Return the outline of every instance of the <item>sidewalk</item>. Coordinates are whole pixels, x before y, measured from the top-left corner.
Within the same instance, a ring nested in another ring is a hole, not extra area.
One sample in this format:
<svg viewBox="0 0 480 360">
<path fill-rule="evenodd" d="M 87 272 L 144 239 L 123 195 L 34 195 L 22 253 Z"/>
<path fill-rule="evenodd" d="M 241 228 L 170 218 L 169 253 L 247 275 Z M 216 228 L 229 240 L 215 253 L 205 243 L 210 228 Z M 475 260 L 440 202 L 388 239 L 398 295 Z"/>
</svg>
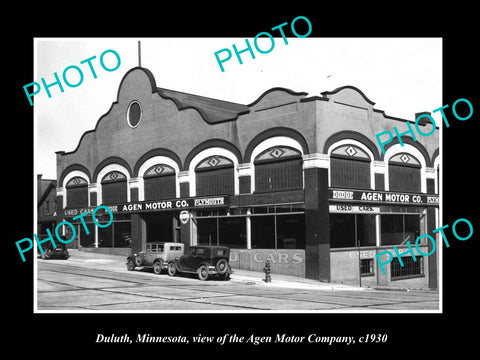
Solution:
<svg viewBox="0 0 480 360">
<path fill-rule="evenodd" d="M 261 272 L 243 270 L 234 268 L 230 281 L 234 283 L 239 283 L 246 286 L 278 287 L 285 288 L 332 291 L 367 291 L 370 289 L 338 284 L 325 283 L 315 280 L 292 276 L 272 273 L 270 283 L 264 282 L 265 274 Z M 68 260 L 44 260 L 38 259 L 38 261 L 55 261 L 61 264 L 92 268 L 100 270 L 119 271 L 126 271 L 126 257 L 124 256 L 90 252 L 73 249 L 69 249 L 70 257 Z"/>
</svg>

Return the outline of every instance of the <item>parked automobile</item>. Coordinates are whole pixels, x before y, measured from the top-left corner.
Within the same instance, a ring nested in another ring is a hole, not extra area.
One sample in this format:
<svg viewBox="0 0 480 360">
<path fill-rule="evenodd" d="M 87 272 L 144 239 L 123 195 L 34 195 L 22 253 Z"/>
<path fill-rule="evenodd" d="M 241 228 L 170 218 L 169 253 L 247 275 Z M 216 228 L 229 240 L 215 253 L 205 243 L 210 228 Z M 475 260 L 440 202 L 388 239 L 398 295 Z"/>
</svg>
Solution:
<svg viewBox="0 0 480 360">
<path fill-rule="evenodd" d="M 167 268 L 169 262 L 174 261 L 174 259 L 183 255 L 184 253 L 184 243 L 164 242 L 156 242 L 154 243 L 147 243 L 146 251 L 142 251 L 128 256 L 126 264 L 129 271 L 133 271 L 137 267 L 152 267 L 155 274 L 160 274 L 163 270 Z"/>
<path fill-rule="evenodd" d="M 62 259 L 67 260 L 70 256 L 66 244 L 62 242 L 55 238 L 55 248 L 50 240 L 42 245 L 43 253 L 42 255 L 39 251 L 39 256 L 43 259 Z M 65 235 L 61 235 L 62 239 L 66 241 L 68 240 Z M 40 239 L 43 240 L 45 237 Z"/>
<path fill-rule="evenodd" d="M 210 276 L 215 276 L 223 280 L 228 280 L 232 271 L 229 261 L 230 250 L 228 247 L 220 246 L 191 246 L 188 253 L 168 263 L 168 274 L 173 277 L 179 273 L 196 273 L 200 280 L 207 280 Z"/>
</svg>

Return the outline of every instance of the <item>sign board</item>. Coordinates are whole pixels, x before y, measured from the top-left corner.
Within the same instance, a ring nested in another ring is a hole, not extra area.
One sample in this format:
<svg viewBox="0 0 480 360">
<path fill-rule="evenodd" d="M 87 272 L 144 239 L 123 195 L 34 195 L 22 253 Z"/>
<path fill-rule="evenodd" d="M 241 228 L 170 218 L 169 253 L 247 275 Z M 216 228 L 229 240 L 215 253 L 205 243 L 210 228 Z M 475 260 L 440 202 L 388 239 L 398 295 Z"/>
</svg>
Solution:
<svg viewBox="0 0 480 360">
<path fill-rule="evenodd" d="M 334 205 L 329 205 L 329 212 L 332 213 L 359 213 L 363 214 L 368 213 L 373 214 L 380 213 L 380 207 L 376 206 L 368 205 L 361 205 L 341 204 L 338 204 Z"/>
<path fill-rule="evenodd" d="M 329 200 L 334 201 L 344 201 L 348 202 L 388 204 L 420 205 L 429 206 L 435 206 L 439 204 L 439 199 L 438 195 L 417 194 L 383 191 L 371 191 L 343 189 L 329 189 Z"/>
<path fill-rule="evenodd" d="M 198 209 L 220 207 L 228 206 L 229 202 L 229 196 L 216 196 L 214 197 L 182 198 L 169 200 L 154 200 L 130 202 L 122 204 L 107 206 L 113 213 L 136 213 L 141 212 L 164 211 L 192 209 Z M 64 209 L 63 213 L 64 217 L 74 217 L 83 213 L 92 213 L 95 207 L 86 207 L 84 208 L 70 208 Z"/>
<path fill-rule="evenodd" d="M 179 219 L 182 224 L 186 225 L 188 222 L 190 218 L 190 214 L 189 211 L 183 210 L 182 210 L 179 215 Z"/>
</svg>

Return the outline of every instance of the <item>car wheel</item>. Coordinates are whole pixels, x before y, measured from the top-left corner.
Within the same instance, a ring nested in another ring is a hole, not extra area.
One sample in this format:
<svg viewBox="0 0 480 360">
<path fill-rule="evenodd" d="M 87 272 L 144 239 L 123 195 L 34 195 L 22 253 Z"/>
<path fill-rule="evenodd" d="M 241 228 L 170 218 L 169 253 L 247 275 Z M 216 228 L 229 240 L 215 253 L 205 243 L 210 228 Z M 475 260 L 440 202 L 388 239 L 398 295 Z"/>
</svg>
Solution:
<svg viewBox="0 0 480 360">
<path fill-rule="evenodd" d="M 177 271 L 176 267 L 174 263 L 169 263 L 168 266 L 168 275 L 171 276 L 175 276 L 177 275 Z"/>
<path fill-rule="evenodd" d="M 129 271 L 133 271 L 135 268 L 135 264 L 134 262 L 130 257 L 127 261 L 127 270 Z"/>
<path fill-rule="evenodd" d="M 135 256 L 135 265 L 137 266 L 141 266 L 143 263 L 143 258 L 140 256 Z"/>
<path fill-rule="evenodd" d="M 216 263 L 215 268 L 217 272 L 218 273 L 222 275 L 226 273 L 228 270 L 228 263 L 226 259 L 219 259 Z"/>
<path fill-rule="evenodd" d="M 153 265 L 153 269 L 154 273 L 158 275 L 161 274 L 161 273 L 163 269 L 163 260 L 160 259 L 160 260 L 155 261 Z"/>
<path fill-rule="evenodd" d="M 197 270 L 197 274 L 199 279 L 203 281 L 207 280 L 208 278 L 208 270 L 206 266 L 205 265 L 201 265 Z"/>
</svg>

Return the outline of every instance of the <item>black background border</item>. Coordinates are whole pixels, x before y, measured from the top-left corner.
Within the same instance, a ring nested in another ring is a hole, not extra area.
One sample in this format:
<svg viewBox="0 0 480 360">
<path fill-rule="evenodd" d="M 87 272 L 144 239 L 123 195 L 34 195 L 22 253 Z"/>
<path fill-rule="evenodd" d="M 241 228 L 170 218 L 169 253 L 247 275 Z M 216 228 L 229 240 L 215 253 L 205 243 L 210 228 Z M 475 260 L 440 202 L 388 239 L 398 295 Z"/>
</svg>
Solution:
<svg viewBox="0 0 480 360">
<path fill-rule="evenodd" d="M 156 5 L 159 9 L 118 3 L 103 14 L 87 4 L 70 12 L 53 9 L 38 11 L 29 7 L 29 15 L 22 13 L 13 29 L 4 29 L 5 34 L 16 33 L 6 39 L 3 60 L 7 84 L 4 94 L 14 102 L 4 119 L 3 143 L 4 153 L 4 200 L 4 258 L 8 263 L 3 267 L 5 307 L 4 324 L 8 329 L 4 343 L 20 350 L 28 348 L 54 357 L 101 353 L 148 356 L 196 352 L 200 354 L 207 349 L 207 345 L 136 344 L 95 344 L 96 334 L 150 333 L 156 335 L 204 335 L 215 336 L 235 333 L 242 336 L 284 333 L 295 335 L 316 334 L 326 336 L 358 336 L 370 333 L 388 333 L 388 343 L 357 346 L 298 345 L 287 346 L 300 356 L 304 350 L 314 350 L 313 355 L 359 351 L 387 356 L 397 353 L 408 355 L 423 353 L 431 354 L 458 346 L 463 352 L 475 346 L 475 324 L 470 328 L 470 321 L 476 312 L 476 296 L 475 265 L 478 251 L 479 221 L 474 205 L 478 199 L 476 167 L 478 115 L 480 111 L 475 83 L 479 79 L 476 69 L 478 41 L 474 34 L 473 6 L 459 4 L 443 7 L 423 9 L 416 6 L 385 4 L 385 8 L 314 5 L 286 6 L 279 3 L 267 6 L 267 12 L 244 4 L 221 4 L 221 8 L 214 7 L 197 10 L 186 4 L 184 10 Z M 463 122 L 455 120 L 449 107 L 446 111 L 451 126 L 443 131 L 443 224 L 451 224 L 459 218 L 469 218 L 475 229 L 473 237 L 463 242 L 452 239 L 451 247 L 443 251 L 443 314 L 211 314 L 33 314 L 33 260 L 31 255 L 22 263 L 14 242 L 33 233 L 33 178 L 33 109 L 26 100 L 22 86 L 33 81 L 33 37 L 223 37 L 236 36 L 244 38 L 253 37 L 258 33 L 300 15 L 308 17 L 314 27 L 310 37 L 443 37 L 443 104 L 451 104 L 460 97 L 470 99 L 474 109 L 473 117 Z M 250 351 L 271 353 L 285 349 L 287 345 L 269 344 L 256 346 L 245 345 L 213 346 L 216 352 L 226 350 L 228 354 Z M 384 353 L 387 346 L 392 352 Z"/>
</svg>

